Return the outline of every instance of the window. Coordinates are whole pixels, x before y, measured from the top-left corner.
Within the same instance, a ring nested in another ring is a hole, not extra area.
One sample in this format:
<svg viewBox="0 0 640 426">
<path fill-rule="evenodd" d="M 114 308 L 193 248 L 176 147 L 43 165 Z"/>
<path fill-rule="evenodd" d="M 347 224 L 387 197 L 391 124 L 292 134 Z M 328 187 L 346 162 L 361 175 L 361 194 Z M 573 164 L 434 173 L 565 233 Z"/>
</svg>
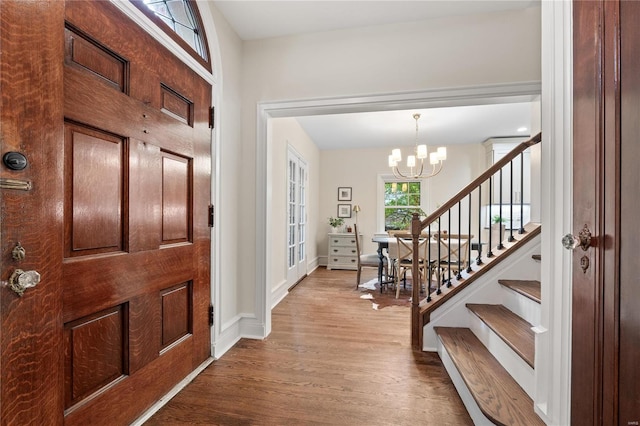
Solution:
<svg viewBox="0 0 640 426">
<path fill-rule="evenodd" d="M 384 182 L 384 208 L 385 230 L 400 230 L 409 228 L 412 218 L 412 213 L 417 212 L 423 216 L 425 215 L 421 207 L 422 196 L 421 195 L 421 182 L 417 181 L 403 182 L 394 182 Z"/>
<path fill-rule="evenodd" d="M 193 51 L 192 56 L 204 65 L 209 66 L 209 57 L 205 34 L 200 16 L 195 3 L 191 0 L 131 0 L 138 8 L 157 24 L 170 36 L 184 48 L 188 47 L 187 51 Z"/>
</svg>

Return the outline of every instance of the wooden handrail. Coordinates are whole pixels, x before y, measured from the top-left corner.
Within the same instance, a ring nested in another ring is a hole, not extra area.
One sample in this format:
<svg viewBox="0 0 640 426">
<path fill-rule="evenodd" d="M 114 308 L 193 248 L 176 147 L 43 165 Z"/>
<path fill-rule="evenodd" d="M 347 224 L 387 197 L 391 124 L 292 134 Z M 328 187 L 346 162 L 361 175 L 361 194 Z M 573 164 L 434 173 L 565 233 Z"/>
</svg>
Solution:
<svg viewBox="0 0 640 426">
<path fill-rule="evenodd" d="M 496 162 L 477 178 L 460 191 L 448 201 L 424 219 L 421 222 L 420 230 L 424 229 L 431 223 L 454 206 L 471 192 L 515 158 L 526 149 L 541 142 L 541 132 L 530 139 L 519 144 L 511 151 L 502 158 Z"/>
<path fill-rule="evenodd" d="M 520 154 L 528 148 L 541 142 L 541 132 L 529 139 L 519 144 L 512 150 L 502 158 L 497 161 L 483 173 L 460 191 L 448 201 L 420 222 L 418 213 L 414 213 L 411 225 L 411 234 L 413 245 L 413 258 L 412 276 L 416 278 L 416 282 L 413 286 L 412 291 L 412 313 L 411 317 L 412 329 L 412 346 L 419 347 L 421 341 L 422 325 L 420 314 L 420 290 L 421 286 L 419 269 L 418 254 L 418 242 L 423 230 L 438 219 L 493 176 Z M 429 292 L 431 291 L 430 284 L 427 289 L 427 301 L 431 301 Z M 438 281 L 438 294 L 440 294 L 440 281 Z"/>
</svg>

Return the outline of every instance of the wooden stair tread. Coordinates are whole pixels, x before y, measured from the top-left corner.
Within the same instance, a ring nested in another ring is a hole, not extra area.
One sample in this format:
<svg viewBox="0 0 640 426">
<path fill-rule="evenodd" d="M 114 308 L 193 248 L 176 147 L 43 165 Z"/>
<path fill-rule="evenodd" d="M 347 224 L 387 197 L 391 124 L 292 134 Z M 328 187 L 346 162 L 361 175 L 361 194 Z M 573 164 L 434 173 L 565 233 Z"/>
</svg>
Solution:
<svg viewBox="0 0 640 426">
<path fill-rule="evenodd" d="M 502 285 L 511 289 L 538 303 L 541 303 L 541 285 L 540 281 L 532 280 L 517 280 L 499 279 L 498 282 Z"/>
<path fill-rule="evenodd" d="M 534 333 L 531 329 L 532 325 L 502 305 L 476 304 L 466 304 L 466 307 L 474 313 L 510 347 L 530 366 L 534 369 L 535 341 Z"/>
<path fill-rule="evenodd" d="M 474 399 L 485 416 L 498 425 L 544 425 L 544 423 L 534 411 L 533 401 L 470 330 L 466 328 L 434 327 L 435 331 L 448 353 Z"/>
</svg>

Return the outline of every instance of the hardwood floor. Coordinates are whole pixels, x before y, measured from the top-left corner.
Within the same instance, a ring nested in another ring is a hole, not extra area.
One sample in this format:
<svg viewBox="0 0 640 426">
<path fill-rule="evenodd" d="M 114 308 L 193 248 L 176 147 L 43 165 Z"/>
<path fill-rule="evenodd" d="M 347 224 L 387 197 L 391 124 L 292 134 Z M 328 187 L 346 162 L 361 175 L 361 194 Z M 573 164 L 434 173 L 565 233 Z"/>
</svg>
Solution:
<svg viewBox="0 0 640 426">
<path fill-rule="evenodd" d="M 359 298 L 361 292 L 354 290 L 356 271 L 327 270 L 319 268 L 298 284 L 272 312 L 272 332 L 264 341 L 243 339 L 218 360 L 214 362 L 148 421 L 145 425 L 364 425 L 469 425 L 473 424 L 437 354 L 412 351 L 410 343 L 410 308 L 392 305 L 380 310 L 373 310 L 370 301 Z M 362 282 L 375 277 L 375 271 L 364 270 Z"/>
</svg>

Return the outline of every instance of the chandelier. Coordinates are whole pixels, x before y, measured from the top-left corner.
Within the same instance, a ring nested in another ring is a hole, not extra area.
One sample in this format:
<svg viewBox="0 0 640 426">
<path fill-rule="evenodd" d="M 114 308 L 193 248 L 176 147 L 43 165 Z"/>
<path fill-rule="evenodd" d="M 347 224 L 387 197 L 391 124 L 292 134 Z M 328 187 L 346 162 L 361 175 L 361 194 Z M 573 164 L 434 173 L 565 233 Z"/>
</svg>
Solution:
<svg viewBox="0 0 640 426">
<path fill-rule="evenodd" d="M 436 175 L 441 171 L 443 162 L 446 158 L 446 147 L 440 147 L 435 151 L 428 153 L 426 144 L 418 145 L 418 121 L 421 115 L 416 112 L 413 116 L 416 123 L 415 145 L 414 154 L 407 157 L 407 167 L 410 169 L 408 173 L 401 172 L 397 165 L 402 161 L 401 150 L 397 148 L 392 150 L 392 154 L 388 158 L 388 163 L 397 178 L 414 179 L 430 178 Z M 424 162 L 428 157 L 430 166 L 432 166 L 430 172 L 426 172 Z M 416 165 L 416 158 L 421 162 L 418 168 Z"/>
</svg>

